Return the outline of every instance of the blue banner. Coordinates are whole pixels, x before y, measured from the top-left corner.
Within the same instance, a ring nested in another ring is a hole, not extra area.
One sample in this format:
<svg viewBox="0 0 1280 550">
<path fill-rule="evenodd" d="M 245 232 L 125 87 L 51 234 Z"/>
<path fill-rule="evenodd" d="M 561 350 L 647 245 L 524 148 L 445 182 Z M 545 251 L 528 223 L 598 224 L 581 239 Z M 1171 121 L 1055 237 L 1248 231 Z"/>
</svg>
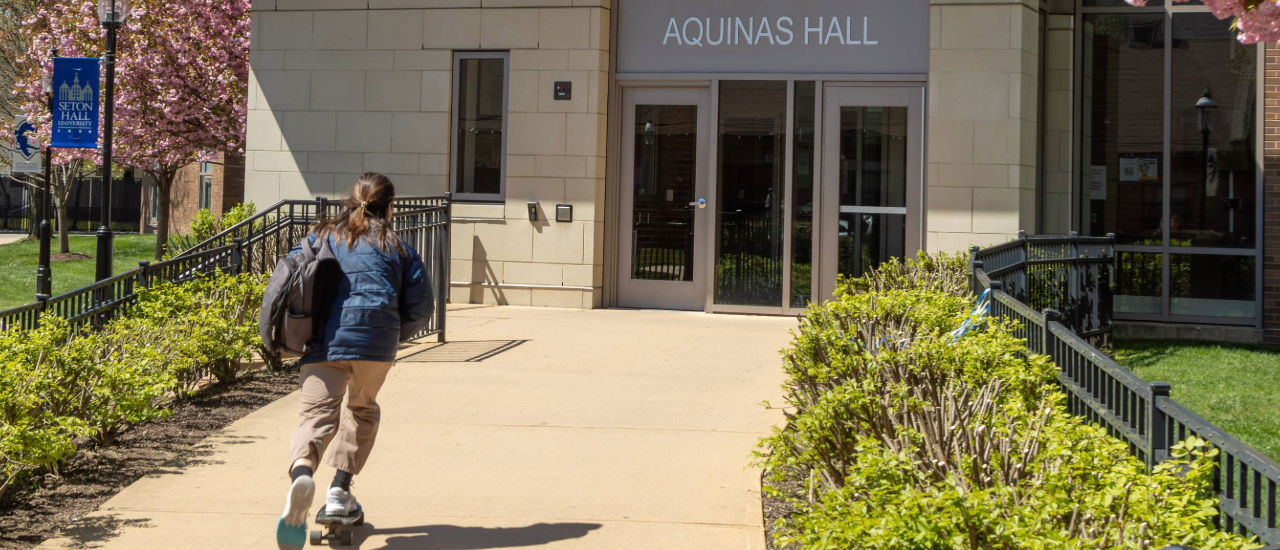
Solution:
<svg viewBox="0 0 1280 550">
<path fill-rule="evenodd" d="M 51 147 L 59 148 L 98 148 L 100 66 L 98 58 L 55 58 L 53 77 L 53 131 Z"/>
</svg>

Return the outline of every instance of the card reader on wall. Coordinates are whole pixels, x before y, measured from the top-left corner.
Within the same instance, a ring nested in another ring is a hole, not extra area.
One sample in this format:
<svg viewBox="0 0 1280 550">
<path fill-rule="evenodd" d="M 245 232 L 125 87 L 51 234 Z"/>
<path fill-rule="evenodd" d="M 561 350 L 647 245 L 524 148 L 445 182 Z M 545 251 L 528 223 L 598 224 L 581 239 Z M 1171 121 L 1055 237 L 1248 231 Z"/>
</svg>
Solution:
<svg viewBox="0 0 1280 550">
<path fill-rule="evenodd" d="M 529 221 L 534 222 L 538 221 L 538 203 L 535 201 L 527 203 L 529 217 Z"/>
</svg>

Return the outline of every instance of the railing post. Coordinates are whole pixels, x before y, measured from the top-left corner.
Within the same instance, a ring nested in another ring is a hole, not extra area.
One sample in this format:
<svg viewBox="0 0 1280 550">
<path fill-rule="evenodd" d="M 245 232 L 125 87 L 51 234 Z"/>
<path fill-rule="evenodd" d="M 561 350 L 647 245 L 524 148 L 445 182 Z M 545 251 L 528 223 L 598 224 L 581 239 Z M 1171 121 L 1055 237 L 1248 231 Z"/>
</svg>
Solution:
<svg viewBox="0 0 1280 550">
<path fill-rule="evenodd" d="M 316 199 L 317 203 L 317 210 L 315 218 L 316 223 L 323 220 L 327 213 L 329 199 L 319 195 Z"/>
<path fill-rule="evenodd" d="M 41 319 L 47 310 L 48 306 L 48 302 L 51 296 L 46 294 L 36 294 L 36 300 L 39 305 L 32 313 L 32 329 L 38 329 L 41 323 Z"/>
<path fill-rule="evenodd" d="M 230 271 L 232 275 L 238 275 L 242 273 L 243 263 L 242 251 L 243 247 L 243 240 L 239 238 L 235 238 L 233 241 L 233 248 L 231 252 L 231 267 Z"/>
<path fill-rule="evenodd" d="M 1056 346 L 1056 339 L 1051 329 L 1051 323 L 1061 322 L 1061 313 L 1052 308 L 1043 310 L 1045 319 L 1043 339 L 1042 340 L 1044 349 L 1039 353 L 1049 356 L 1060 371 L 1064 369 L 1057 363 Z"/>
<path fill-rule="evenodd" d="M 1031 290 L 1029 286 L 1028 263 L 1030 252 L 1030 244 L 1027 240 L 1027 234 L 1026 230 L 1018 230 L 1018 240 L 1021 244 L 1020 245 L 1021 256 L 1020 260 L 1021 268 L 1018 272 L 1017 277 L 1017 288 L 1013 289 L 1014 296 L 1024 303 L 1030 300 L 1031 294 Z"/>
<path fill-rule="evenodd" d="M 442 343 L 447 342 L 447 306 L 450 301 L 451 285 L 451 235 L 452 213 L 452 192 L 445 192 L 445 214 L 443 240 L 443 261 L 442 270 L 443 274 L 441 282 L 442 291 L 439 297 L 439 334 L 438 341 Z"/>
<path fill-rule="evenodd" d="M 969 248 L 971 257 L 970 264 L 971 292 L 976 295 L 979 294 L 978 281 L 976 274 L 976 270 L 981 269 L 981 263 L 977 259 L 977 253 L 981 250 L 979 246 L 973 245 Z"/>
<path fill-rule="evenodd" d="M 149 261 L 139 261 L 139 266 L 142 270 L 139 274 L 138 279 L 138 283 L 141 288 L 149 288 L 151 280 L 150 263 Z"/>
<path fill-rule="evenodd" d="M 1159 400 L 1170 398 L 1171 385 L 1164 382 L 1153 382 L 1149 385 L 1152 398 L 1147 403 L 1147 415 L 1148 423 L 1146 427 L 1147 433 L 1146 435 L 1151 444 L 1147 460 L 1147 464 L 1149 468 L 1163 462 L 1167 455 L 1169 447 L 1166 428 L 1167 418 L 1158 405 Z"/>
</svg>

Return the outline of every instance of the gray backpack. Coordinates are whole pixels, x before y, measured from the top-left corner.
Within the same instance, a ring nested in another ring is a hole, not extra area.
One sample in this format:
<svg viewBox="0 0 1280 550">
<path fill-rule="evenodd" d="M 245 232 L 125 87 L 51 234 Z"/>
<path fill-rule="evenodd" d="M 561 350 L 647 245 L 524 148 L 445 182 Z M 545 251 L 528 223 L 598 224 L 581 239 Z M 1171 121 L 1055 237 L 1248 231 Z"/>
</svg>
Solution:
<svg viewBox="0 0 1280 550">
<path fill-rule="evenodd" d="M 301 247 L 301 253 L 288 256 L 279 260 L 265 290 L 259 322 L 259 330 L 265 351 L 287 357 L 305 356 L 319 347 L 323 336 L 324 327 L 342 278 L 342 270 L 326 239 L 313 239 L 306 237 Z"/>
</svg>

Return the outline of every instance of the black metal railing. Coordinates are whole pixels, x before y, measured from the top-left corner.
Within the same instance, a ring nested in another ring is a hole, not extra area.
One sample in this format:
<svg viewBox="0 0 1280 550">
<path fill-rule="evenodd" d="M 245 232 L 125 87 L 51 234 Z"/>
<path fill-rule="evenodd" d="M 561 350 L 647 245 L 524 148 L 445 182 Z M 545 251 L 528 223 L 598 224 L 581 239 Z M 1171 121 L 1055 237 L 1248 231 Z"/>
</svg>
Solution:
<svg viewBox="0 0 1280 550">
<path fill-rule="evenodd" d="M 983 249 L 976 247 L 971 248 L 973 260 L 981 263 L 984 273 L 992 280 L 1001 282 L 1003 291 L 1034 311 L 1053 309 L 1061 313 L 1063 323 L 1085 339 L 1101 347 L 1110 342 L 1112 323 L 1114 247 L 1114 236 L 1100 237 L 1081 237 L 1074 233 L 1068 236 L 1027 236 L 1025 232 L 1020 232 L 1017 240 Z"/>
<path fill-rule="evenodd" d="M 290 200 L 282 201 L 177 255 L 171 259 L 156 263 L 142 262 L 139 267 L 70 292 L 0 312 L 0 330 L 29 330 L 38 327 L 43 316 L 52 314 L 66 319 L 77 326 L 89 323 L 99 325 L 124 312 L 137 300 L 137 290 L 159 282 L 180 283 L 195 277 L 220 271 L 233 274 L 248 273 L 262 274 L 271 272 L 277 262 L 306 237 L 319 212 L 334 215 L 342 208 L 340 203 L 321 198 L 310 201 Z M 397 234 L 421 254 L 431 281 L 435 308 L 433 319 L 417 337 L 436 335 L 445 342 L 446 308 L 449 286 L 449 259 L 451 204 L 448 196 L 397 198 L 392 223 Z"/>
<path fill-rule="evenodd" d="M 37 298 L 35 302 L 0 312 L 0 332 L 10 330 L 31 330 L 37 328 L 45 316 L 52 315 L 68 320 L 74 328 L 90 324 L 99 326 L 124 313 L 136 302 L 138 290 L 159 282 L 180 283 L 195 277 L 220 271 L 234 274 L 244 272 L 244 243 L 236 242 L 230 245 L 211 249 L 189 256 L 156 263 L 142 262 L 137 268 L 58 296 Z"/>
<path fill-rule="evenodd" d="M 1012 322 L 1016 335 L 1026 339 L 1028 351 L 1048 356 L 1058 368 L 1057 379 L 1066 394 L 1069 411 L 1105 428 L 1110 435 L 1128 444 L 1130 453 L 1152 467 L 1167 459 L 1170 447 L 1193 436 L 1206 441 L 1219 450 L 1213 488 L 1219 499 L 1220 514 L 1214 521 L 1224 531 L 1254 536 L 1280 550 L 1280 531 L 1277 527 L 1277 486 L 1280 482 L 1280 465 L 1170 398 L 1170 385 L 1162 382 L 1148 383 L 1098 350 L 1075 327 L 1087 327 L 1095 334 L 1110 327 L 1110 301 L 1099 295 L 1108 289 L 1111 272 L 1100 259 L 1110 259 L 1110 243 L 1074 236 L 1064 238 L 1024 237 L 1014 242 L 974 251 L 972 265 L 972 289 L 976 296 L 990 289 L 991 316 Z M 1017 267 L 1030 265 L 1054 266 L 1055 270 L 1075 270 L 1074 274 L 1051 274 L 1050 281 L 1067 280 L 1081 295 L 1065 295 L 1060 302 L 1070 305 L 1093 304 L 1072 321 L 1052 307 L 1039 311 L 1017 296 L 1035 296 L 1038 291 Z M 1026 252 L 1052 249 L 1053 260 L 1038 264 L 1030 263 L 1038 256 Z M 1066 261 L 1067 252 L 1082 255 L 1081 261 Z M 1095 320 L 1106 322 L 1105 326 L 1092 325 Z M 1023 290 L 1006 291 L 1012 284 Z"/>
</svg>

